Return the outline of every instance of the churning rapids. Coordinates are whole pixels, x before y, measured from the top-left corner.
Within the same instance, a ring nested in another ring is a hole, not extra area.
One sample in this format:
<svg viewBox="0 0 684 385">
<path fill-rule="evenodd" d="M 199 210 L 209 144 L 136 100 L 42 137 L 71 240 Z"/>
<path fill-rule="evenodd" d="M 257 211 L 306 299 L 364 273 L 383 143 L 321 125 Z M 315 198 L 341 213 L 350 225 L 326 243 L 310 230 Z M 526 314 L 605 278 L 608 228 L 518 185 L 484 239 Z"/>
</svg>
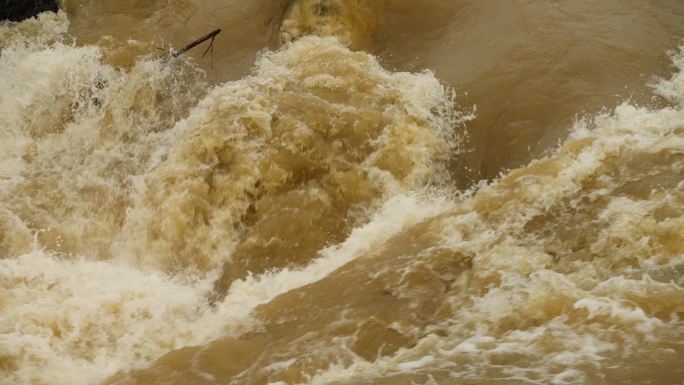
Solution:
<svg viewBox="0 0 684 385">
<path fill-rule="evenodd" d="M 0 385 L 385 384 L 626 384 L 676 385 L 684 383 L 684 52 L 684 2 L 677 0 L 420 0 L 148 0 L 63 1 L 63 11 L 0 26 Z M 224 29 L 209 54 L 199 48 L 175 59 L 161 58 L 159 48 L 179 47 L 215 28 Z"/>
</svg>

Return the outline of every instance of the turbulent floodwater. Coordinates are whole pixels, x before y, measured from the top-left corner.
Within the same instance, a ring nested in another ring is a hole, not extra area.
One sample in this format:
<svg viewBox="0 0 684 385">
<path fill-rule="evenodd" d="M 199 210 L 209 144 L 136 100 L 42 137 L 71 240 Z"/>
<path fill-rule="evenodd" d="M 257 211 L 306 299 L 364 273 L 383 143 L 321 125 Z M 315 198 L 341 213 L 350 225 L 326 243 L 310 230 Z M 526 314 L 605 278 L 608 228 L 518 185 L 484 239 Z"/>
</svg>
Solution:
<svg viewBox="0 0 684 385">
<path fill-rule="evenodd" d="M 83 385 L 190 384 L 612 384 L 684 384 L 684 3 L 678 0 L 452 1 L 428 0 L 260 0 L 68 1 L 63 12 L 0 27 L 0 384 Z M 205 45 L 173 60 L 164 55 L 217 28 L 224 29 L 204 58 Z"/>
</svg>

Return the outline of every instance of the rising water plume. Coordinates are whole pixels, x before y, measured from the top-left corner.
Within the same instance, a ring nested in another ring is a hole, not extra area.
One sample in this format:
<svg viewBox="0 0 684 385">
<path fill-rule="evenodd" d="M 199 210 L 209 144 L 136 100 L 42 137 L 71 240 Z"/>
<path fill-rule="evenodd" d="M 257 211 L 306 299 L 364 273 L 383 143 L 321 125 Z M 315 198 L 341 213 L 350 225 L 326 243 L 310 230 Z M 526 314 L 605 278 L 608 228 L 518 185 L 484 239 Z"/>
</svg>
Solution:
<svg viewBox="0 0 684 385">
<path fill-rule="evenodd" d="M 576 121 L 563 143 L 530 163 L 464 189 L 456 188 L 453 170 L 472 148 L 468 126 L 475 118 L 471 106 L 460 106 L 454 91 L 429 72 L 387 71 L 372 54 L 360 51 L 377 33 L 379 1 L 299 1 L 284 9 L 280 48 L 261 52 L 248 76 L 215 85 L 193 59 L 180 57 L 167 62 L 145 55 L 121 66 L 102 45 L 72 43 L 66 13 L 49 14 L 0 29 L 0 384 L 516 384 L 626 384 L 641 383 L 676 384 L 683 378 L 684 248 L 684 53 L 673 51 L 674 74 L 651 84 L 658 102 L 649 108 L 625 101 L 616 108 Z"/>
</svg>

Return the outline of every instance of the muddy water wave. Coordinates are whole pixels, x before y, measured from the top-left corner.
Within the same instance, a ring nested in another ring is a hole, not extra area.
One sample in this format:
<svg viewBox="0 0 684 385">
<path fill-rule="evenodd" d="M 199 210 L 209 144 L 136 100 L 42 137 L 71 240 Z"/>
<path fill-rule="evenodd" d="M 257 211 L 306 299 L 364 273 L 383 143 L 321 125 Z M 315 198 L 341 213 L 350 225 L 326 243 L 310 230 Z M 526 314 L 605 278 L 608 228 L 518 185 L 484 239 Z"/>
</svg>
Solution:
<svg viewBox="0 0 684 385">
<path fill-rule="evenodd" d="M 576 120 L 562 144 L 527 165 L 466 188 L 458 171 L 478 148 L 471 126 L 480 116 L 430 72 L 387 71 L 370 53 L 352 50 L 367 48 L 373 31 L 383 26 L 373 2 L 351 1 L 345 9 L 303 1 L 283 10 L 282 47 L 260 53 L 251 72 L 236 81 L 214 83 L 193 59 L 162 60 L 148 54 L 122 64 L 110 55 L 121 46 L 73 43 L 64 12 L 0 28 L 0 383 L 5 384 L 512 384 L 590 384 L 681 383 L 684 354 L 684 241 L 684 53 L 672 51 L 673 75 L 650 83 L 656 102 L 647 107 L 624 101 L 617 108 Z M 127 42 L 137 53 L 146 43 Z"/>
</svg>

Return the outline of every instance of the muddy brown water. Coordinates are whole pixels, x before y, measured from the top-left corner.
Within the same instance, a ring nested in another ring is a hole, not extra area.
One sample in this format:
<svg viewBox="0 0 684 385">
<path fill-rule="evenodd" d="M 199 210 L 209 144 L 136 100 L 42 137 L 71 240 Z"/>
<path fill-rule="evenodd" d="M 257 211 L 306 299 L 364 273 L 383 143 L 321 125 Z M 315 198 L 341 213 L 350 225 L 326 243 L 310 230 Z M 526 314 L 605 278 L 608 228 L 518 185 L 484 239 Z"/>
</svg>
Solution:
<svg viewBox="0 0 684 385">
<path fill-rule="evenodd" d="M 345 0 L 253 1 L 101 1 L 65 0 L 64 11 L 0 28 L 0 384 L 680 384 L 683 378 L 684 296 L 684 156 L 684 3 L 674 0 L 464 1 Z M 206 43 L 173 61 L 162 56 L 217 28 L 223 29 L 205 56 Z"/>
</svg>

